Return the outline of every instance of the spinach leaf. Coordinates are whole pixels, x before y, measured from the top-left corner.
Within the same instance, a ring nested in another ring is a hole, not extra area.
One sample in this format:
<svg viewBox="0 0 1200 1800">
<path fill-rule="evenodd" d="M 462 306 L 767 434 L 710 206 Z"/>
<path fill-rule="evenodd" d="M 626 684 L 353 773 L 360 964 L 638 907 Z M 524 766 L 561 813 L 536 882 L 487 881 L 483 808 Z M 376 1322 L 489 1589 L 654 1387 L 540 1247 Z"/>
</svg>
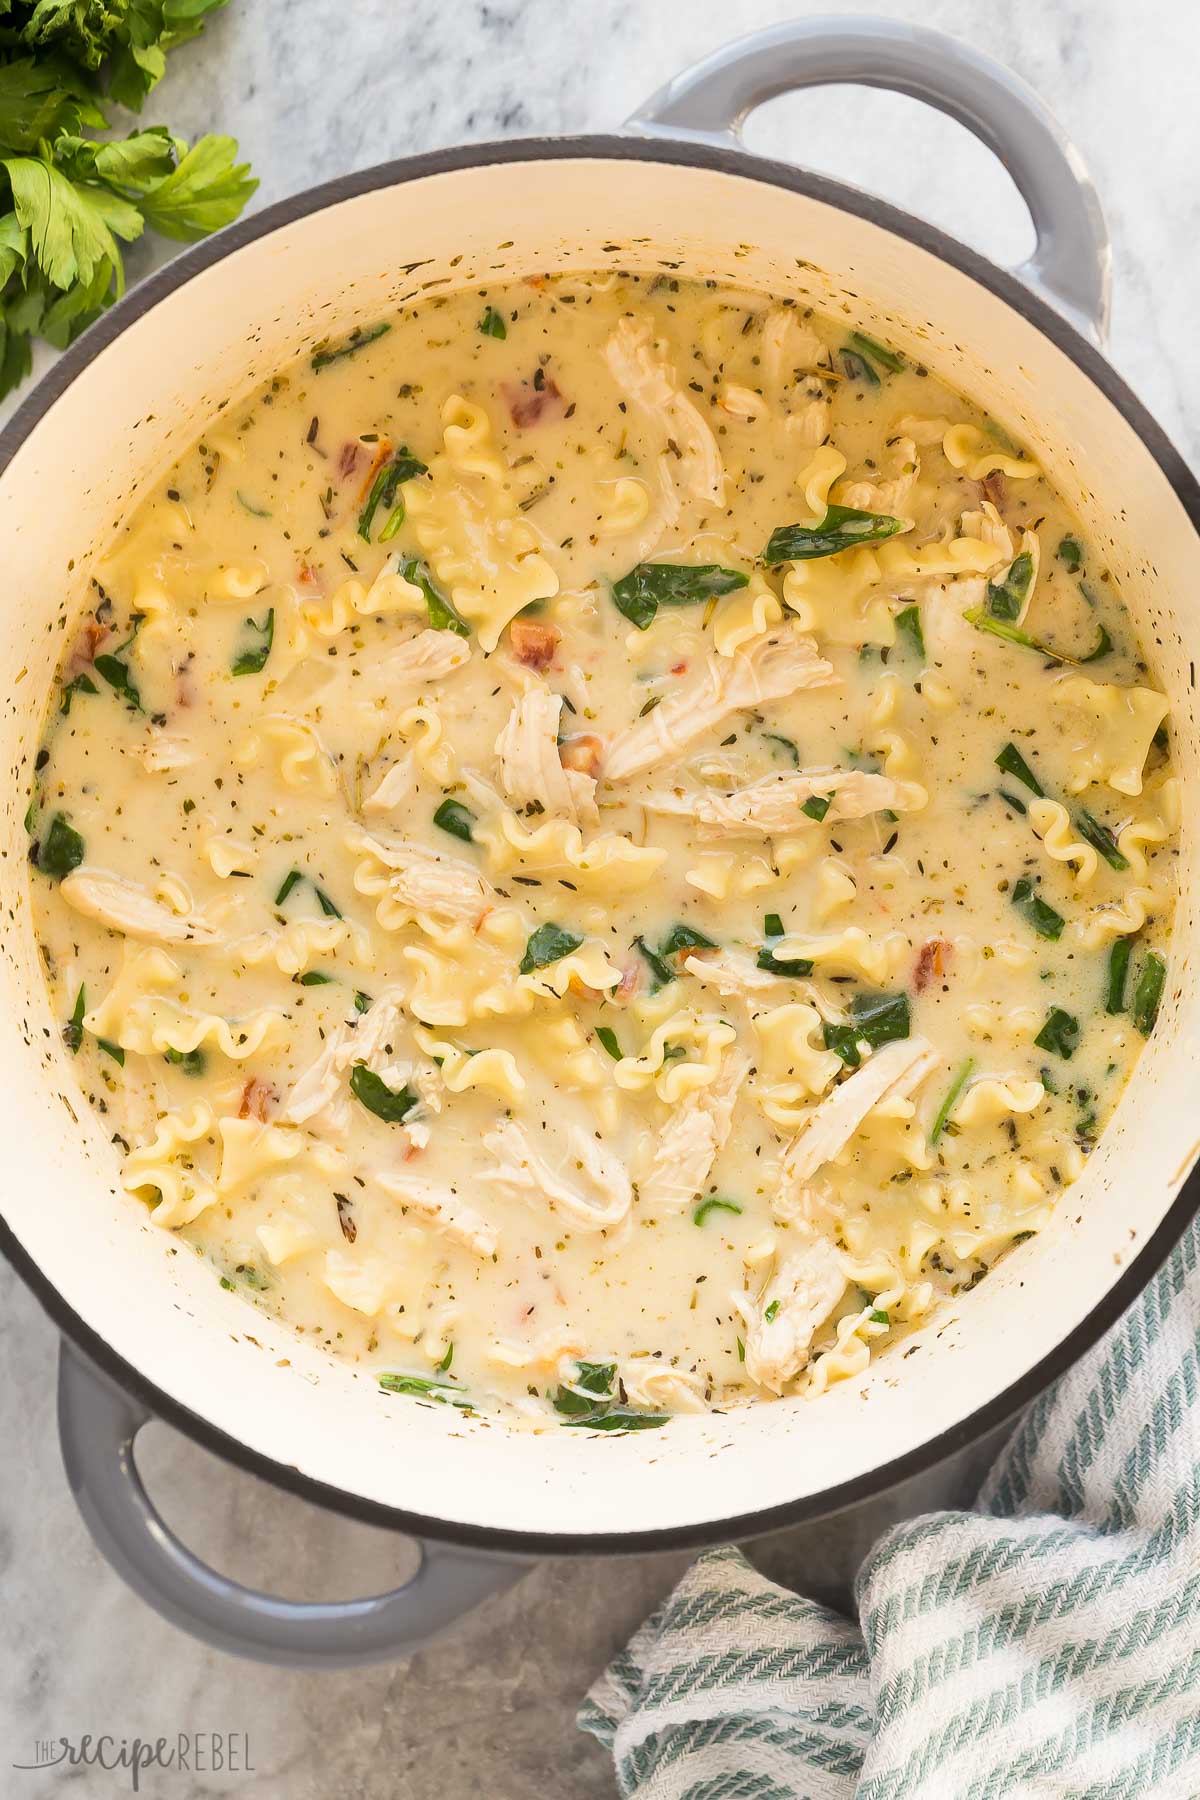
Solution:
<svg viewBox="0 0 1200 1800">
<path fill-rule="evenodd" d="M 1114 939 L 1109 955 L 1106 1000 L 1106 1012 L 1111 1015 L 1118 1015 L 1126 1011 L 1126 998 L 1127 980 L 1133 941 L 1130 936 L 1121 936 Z"/>
<path fill-rule="evenodd" d="M 1155 1026 L 1165 985 L 1166 965 L 1163 958 L 1151 950 L 1145 957 L 1135 985 L 1130 1010 L 1131 1019 L 1137 1030 L 1145 1037 L 1149 1037 Z"/>
<path fill-rule="evenodd" d="M 779 527 L 772 534 L 762 556 L 767 565 L 774 566 L 789 561 L 811 560 L 828 556 L 859 545 L 881 541 L 907 529 L 906 521 L 890 516 L 830 504 L 823 519 L 815 526 L 796 524 Z"/>
<path fill-rule="evenodd" d="M 371 540 L 371 528 L 377 511 L 382 506 L 385 512 L 392 511 L 379 542 L 390 541 L 404 521 L 405 513 L 403 498 L 398 498 L 398 490 L 401 484 L 418 475 L 427 473 L 427 465 L 412 455 L 406 447 L 402 447 L 379 468 L 358 519 L 357 527 L 358 535 L 369 544 Z"/>
<path fill-rule="evenodd" d="M 706 1219 L 712 1211 L 725 1211 L 735 1215 L 742 1215 L 743 1207 L 737 1202 L 716 1196 L 710 1196 L 702 1201 L 695 1209 L 693 1215 L 693 1223 L 700 1228 Z"/>
<path fill-rule="evenodd" d="M 778 745 L 784 752 L 793 767 L 797 769 L 801 766 L 801 759 L 799 749 L 794 741 L 777 733 L 767 732 L 762 734 L 764 741 Z"/>
<path fill-rule="evenodd" d="M 418 1104 L 418 1096 L 406 1085 L 397 1091 L 389 1087 L 382 1078 L 362 1063 L 353 1065 L 349 1080 L 350 1090 L 365 1108 L 379 1118 L 390 1123 L 402 1123 Z"/>
<path fill-rule="evenodd" d="M 78 692 L 94 695 L 98 692 L 95 684 L 85 672 L 81 672 L 63 687 L 60 699 L 60 711 L 64 716 L 69 715 L 74 697 Z"/>
<path fill-rule="evenodd" d="M 360 990 L 355 990 L 353 1001 L 355 1012 L 360 1015 L 365 1014 L 370 1008 L 373 1002 L 371 996 Z"/>
<path fill-rule="evenodd" d="M 123 1047 L 106 1039 L 97 1037 L 97 1046 L 101 1051 L 123 1067 L 125 1063 L 125 1051 Z"/>
<path fill-rule="evenodd" d="M 595 1035 L 609 1056 L 614 1060 L 623 1060 L 623 1054 L 618 1040 L 614 1031 L 609 1026 L 596 1026 Z"/>
<path fill-rule="evenodd" d="M 1062 663 L 1073 663 L 1073 659 L 1054 649 L 1003 619 L 995 617 L 983 608 L 974 608 L 965 610 L 963 617 L 977 629 L 990 634 L 1012 644 L 1029 649 L 1049 660 Z"/>
<path fill-rule="evenodd" d="M 36 866 L 52 880 L 61 880 L 83 862 L 85 854 L 85 840 L 70 824 L 66 814 L 59 812 L 53 815 L 45 835 L 37 849 Z"/>
<path fill-rule="evenodd" d="M 165 1060 L 169 1063 L 180 1067 L 183 1072 L 190 1077 L 197 1078 L 205 1073 L 207 1060 L 204 1052 L 198 1047 L 186 1052 L 170 1048 L 165 1053 Z"/>
<path fill-rule="evenodd" d="M 1088 811 L 1080 810 L 1074 817 L 1075 826 L 1083 839 L 1094 848 L 1114 870 L 1121 871 L 1129 868 L 1128 860 L 1120 850 L 1111 829 L 1098 820 Z"/>
<path fill-rule="evenodd" d="M 274 905 L 277 907 L 282 905 L 296 886 L 306 878 L 299 869 L 293 868 L 287 875 L 275 896 Z"/>
<path fill-rule="evenodd" d="M 1083 553 L 1082 548 L 1078 541 L 1071 536 L 1062 538 L 1056 552 L 1057 557 L 1064 565 L 1068 573 L 1073 574 L 1078 572 L 1082 565 L 1083 559 Z"/>
<path fill-rule="evenodd" d="M 646 630 L 654 619 L 660 605 L 685 605 L 723 595 L 746 586 L 749 578 L 744 574 L 715 564 L 691 565 L 660 563 L 641 563 L 611 586 L 612 598 L 619 611 L 640 630 Z"/>
<path fill-rule="evenodd" d="M 318 372 L 342 359 L 351 357 L 389 332 L 391 328 L 390 323 L 385 321 L 368 328 L 356 327 L 341 344 L 334 348 L 318 347 L 312 354 L 310 360 L 313 371 Z"/>
<path fill-rule="evenodd" d="M 853 1025 L 858 1037 L 864 1039 L 876 1050 L 887 1042 L 909 1038 L 911 1031 L 911 1019 L 909 1001 L 906 994 L 869 993 L 864 991 L 853 998 L 850 1009 Z"/>
<path fill-rule="evenodd" d="M 615 1403 L 617 1396 L 615 1387 L 617 1371 L 615 1362 L 597 1363 L 582 1361 L 577 1365 L 577 1372 L 573 1381 L 559 1386 L 551 1398 L 556 1411 L 570 1417 L 589 1417 Z"/>
<path fill-rule="evenodd" d="M 1078 1020 L 1061 1008 L 1056 1007 L 1051 1009 L 1041 1030 L 1034 1040 L 1035 1046 L 1068 1060 L 1072 1057 L 1078 1044 L 1081 1028 Z"/>
<path fill-rule="evenodd" d="M 436 586 L 426 565 L 417 558 L 403 563 L 401 572 L 405 579 L 420 588 L 425 596 L 430 627 L 434 629 L 449 630 L 463 637 L 470 637 L 470 626 L 458 613 L 450 601 Z"/>
<path fill-rule="evenodd" d="M 338 977 L 317 970 L 310 970 L 298 977 L 299 984 L 306 987 L 335 984 Z"/>
<path fill-rule="evenodd" d="M 719 946 L 701 931 L 682 922 L 677 922 L 672 927 L 658 948 L 656 955 L 663 959 L 689 949 L 715 949 Z"/>
<path fill-rule="evenodd" d="M 818 822 L 823 821 L 829 810 L 831 803 L 831 796 L 814 795 L 804 802 L 800 810 L 808 817 Z"/>
<path fill-rule="evenodd" d="M 905 606 L 895 617 L 895 624 L 898 630 L 908 636 L 919 657 L 923 660 L 927 657 L 920 611 L 916 604 Z"/>
<path fill-rule="evenodd" d="M 1066 922 L 1063 916 L 1041 899 L 1036 892 L 1034 882 L 1028 877 L 1020 877 L 1014 885 L 1011 894 L 1012 902 L 1039 935 L 1049 940 L 1056 941 L 1060 938 Z"/>
<path fill-rule="evenodd" d="M 143 708 L 139 692 L 131 676 L 127 665 L 116 655 L 103 654 L 95 657 L 93 663 L 95 670 L 111 686 L 133 711 L 141 712 Z"/>
<path fill-rule="evenodd" d="M 929 1135 L 929 1144 L 935 1144 L 946 1128 L 952 1113 L 974 1069 L 974 1058 L 967 1058 L 959 1067 L 940 1106 Z"/>
<path fill-rule="evenodd" d="M 1019 618 L 1028 598 L 1034 572 L 1033 557 L 1027 552 L 1022 552 L 1013 560 L 1001 582 L 989 582 L 987 586 L 987 610 L 995 620 L 1014 622 Z"/>
<path fill-rule="evenodd" d="M 231 666 L 231 674 L 235 676 L 261 672 L 270 656 L 273 645 L 275 614 L 271 607 L 260 625 L 249 617 L 243 622 L 255 640 L 237 653 Z"/>
<path fill-rule="evenodd" d="M 856 330 L 849 335 L 848 343 L 856 352 L 890 372 L 897 372 L 906 367 L 906 359 L 902 354 L 891 349 L 866 333 Z"/>
<path fill-rule="evenodd" d="M 519 973 L 527 974 L 557 962 L 578 948 L 584 941 L 581 935 L 552 923 L 545 923 L 537 928 L 529 938 L 519 966 Z"/>
<path fill-rule="evenodd" d="M 654 992 L 676 979 L 676 971 L 645 943 L 644 938 L 640 935 L 634 938 L 633 942 L 651 970 L 655 980 Z"/>
<path fill-rule="evenodd" d="M 1025 785 L 1035 796 L 1044 797 L 1044 790 L 1023 757 L 1013 744 L 1009 742 L 995 758 L 995 765 L 1004 772 L 1014 777 Z"/>
<path fill-rule="evenodd" d="M 847 1066 L 852 1069 L 859 1068 L 861 1061 L 861 1053 L 859 1049 L 859 1033 L 853 1026 L 824 1023 L 823 1028 L 823 1040 L 826 1048 L 834 1051 Z"/>
<path fill-rule="evenodd" d="M 72 1055 L 77 1054 L 83 1040 L 83 1020 L 86 1009 L 85 986 L 81 984 L 77 994 L 72 1013 L 68 1022 L 63 1026 L 62 1033 L 64 1044 Z"/>
<path fill-rule="evenodd" d="M 1113 642 L 1105 626 L 1102 622 L 1099 626 L 1099 636 L 1095 647 L 1086 655 L 1079 658 L 1080 664 L 1087 664 L 1100 660 L 1111 652 L 1113 648 Z"/>
<path fill-rule="evenodd" d="M 379 1376 L 379 1386 L 383 1392 L 421 1398 L 444 1404 L 450 1404 L 463 1410 L 471 1410 L 471 1402 L 467 1397 L 454 1398 L 463 1395 L 463 1390 L 453 1381 L 440 1381 L 426 1377 L 390 1372 Z"/>
<path fill-rule="evenodd" d="M 466 807 L 453 799 L 447 798 L 438 807 L 433 816 L 433 823 L 447 833 L 465 842 L 474 842 L 472 826 L 477 822 L 477 816 Z"/>
<path fill-rule="evenodd" d="M 503 317 L 494 307 L 488 306 L 478 323 L 477 329 L 482 335 L 500 340 L 507 339 L 507 326 Z"/>
<path fill-rule="evenodd" d="M 765 941 L 756 958 L 757 967 L 767 972 L 785 977 L 803 977 L 812 974 L 813 963 L 806 959 L 780 959 L 775 956 L 772 946 L 786 936 L 780 915 L 769 914 L 764 917 L 764 935 Z"/>
<path fill-rule="evenodd" d="M 637 1431 L 662 1427 L 669 1423 L 670 1415 L 646 1412 L 637 1412 L 621 1406 L 592 1416 L 563 1419 L 563 1428 L 582 1428 L 606 1432 Z"/>
</svg>

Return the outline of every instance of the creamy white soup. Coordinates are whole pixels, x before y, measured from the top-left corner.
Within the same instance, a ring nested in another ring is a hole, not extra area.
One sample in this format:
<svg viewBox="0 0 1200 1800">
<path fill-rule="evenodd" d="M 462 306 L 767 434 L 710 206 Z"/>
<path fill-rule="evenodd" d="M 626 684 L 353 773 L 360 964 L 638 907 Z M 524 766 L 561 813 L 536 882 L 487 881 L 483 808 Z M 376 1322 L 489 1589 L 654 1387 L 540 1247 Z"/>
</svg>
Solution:
<svg viewBox="0 0 1200 1800">
<path fill-rule="evenodd" d="M 852 1378 L 1045 1221 L 1094 1148 L 1156 1016 L 1167 977 L 1177 802 L 1160 695 L 1106 564 L 1025 446 L 905 353 L 788 301 L 665 278 L 555 276 L 439 298 L 317 346 L 249 398 L 233 398 L 126 523 L 101 563 L 49 703 L 29 821 L 35 914 L 50 992 L 81 1085 L 119 1152 L 130 1206 L 210 1265 L 231 1306 L 264 1307 L 398 1396 L 515 1414 L 550 1428 L 626 1429 Z"/>
</svg>

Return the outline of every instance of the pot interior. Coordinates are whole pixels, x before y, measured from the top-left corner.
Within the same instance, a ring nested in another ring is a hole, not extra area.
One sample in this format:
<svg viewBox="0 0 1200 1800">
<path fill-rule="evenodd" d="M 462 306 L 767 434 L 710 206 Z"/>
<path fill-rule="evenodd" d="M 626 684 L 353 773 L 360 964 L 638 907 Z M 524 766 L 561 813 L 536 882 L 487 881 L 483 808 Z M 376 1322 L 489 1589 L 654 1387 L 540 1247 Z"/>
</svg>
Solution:
<svg viewBox="0 0 1200 1800">
<path fill-rule="evenodd" d="M 379 1393 L 371 1379 L 330 1361 L 219 1285 L 208 1266 L 156 1227 L 118 1187 L 118 1158 L 99 1117 L 82 1099 L 44 995 L 29 918 L 23 825 L 44 699 L 63 637 L 84 602 L 91 560 L 143 489 L 217 411 L 318 339 L 446 290 L 559 268 L 660 269 L 789 294 L 897 344 L 969 394 L 1033 447 L 1118 575 L 1157 682 L 1171 697 L 1175 763 L 1189 795 L 1200 781 L 1190 645 L 1196 637 L 1200 568 L 1196 531 L 1164 471 L 1117 406 L 1031 322 L 973 278 L 888 228 L 776 183 L 769 164 L 628 144 L 557 149 L 513 145 L 476 167 L 461 156 L 430 159 L 418 177 L 352 194 L 251 236 L 216 261 L 206 247 L 147 284 L 116 316 L 125 326 L 91 358 L 33 424 L 0 478 L 0 525 L 11 597 L 0 618 L 3 760 L 18 775 L 6 798 L 0 895 L 8 921 L 0 961 L 7 1029 L 0 1033 L 0 1127 L 9 1151 L 4 1213 L 17 1238 L 82 1321 L 161 1390 L 245 1447 L 338 1490 L 449 1525 L 566 1536 L 685 1529 L 722 1536 L 721 1521 L 819 1497 L 914 1453 L 1023 1380 L 1086 1320 L 1163 1222 L 1198 1149 L 1187 1081 L 1200 1019 L 1192 959 L 1193 899 L 1185 871 L 1168 995 L 1156 1033 L 1085 1175 L 1048 1228 L 856 1381 L 838 1383 L 827 1396 L 675 1421 L 662 1432 L 610 1438 L 553 1430 L 537 1435 Z M 1194 804 L 1184 806 L 1183 863 L 1195 855 Z"/>
</svg>

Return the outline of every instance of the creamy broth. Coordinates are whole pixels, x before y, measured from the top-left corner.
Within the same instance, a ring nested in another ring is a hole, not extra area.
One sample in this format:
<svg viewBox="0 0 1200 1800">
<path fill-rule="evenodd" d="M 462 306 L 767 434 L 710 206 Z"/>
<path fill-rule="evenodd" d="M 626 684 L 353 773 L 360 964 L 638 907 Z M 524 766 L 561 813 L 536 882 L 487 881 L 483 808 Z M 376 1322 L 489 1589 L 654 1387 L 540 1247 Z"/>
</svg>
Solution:
<svg viewBox="0 0 1200 1800">
<path fill-rule="evenodd" d="M 1031 456 L 969 402 L 887 345 L 780 300 L 665 279 L 556 277 L 440 299 L 316 348 L 251 397 L 232 401 L 136 511 L 94 574 L 88 612 L 51 695 L 29 825 L 35 914 L 52 999 L 84 1091 L 112 1131 L 131 1204 L 211 1263 L 215 1280 L 403 1392 L 564 1425 L 646 1426 L 670 1413 L 823 1388 L 855 1374 L 1046 1220 L 1102 1131 L 1158 1009 L 1171 915 L 1177 798 L 1158 695 L 1109 572 Z"/>
</svg>

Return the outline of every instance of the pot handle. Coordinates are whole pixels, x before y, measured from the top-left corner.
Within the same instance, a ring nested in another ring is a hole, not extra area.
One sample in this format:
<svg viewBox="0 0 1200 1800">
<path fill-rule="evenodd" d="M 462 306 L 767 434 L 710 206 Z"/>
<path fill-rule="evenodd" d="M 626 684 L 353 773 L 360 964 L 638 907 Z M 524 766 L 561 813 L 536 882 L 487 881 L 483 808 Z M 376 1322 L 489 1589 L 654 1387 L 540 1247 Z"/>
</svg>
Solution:
<svg viewBox="0 0 1200 1800">
<path fill-rule="evenodd" d="M 899 91 L 945 112 L 972 131 L 1005 165 L 1030 210 L 1036 234 L 1036 251 L 1014 273 L 1096 343 L 1102 342 L 1108 327 L 1111 250 L 1100 202 L 1078 152 L 1041 98 L 1009 69 L 946 34 L 894 19 L 818 17 L 794 20 L 738 39 L 679 75 L 653 95 L 625 124 L 628 132 L 741 147 L 741 127 L 751 111 L 778 94 L 814 86 L 849 84 Z"/>
<path fill-rule="evenodd" d="M 147 1494 L 133 1456 L 135 1435 L 154 1416 L 64 1340 L 60 1350 L 58 1412 L 63 1461 L 79 1509 L 98 1547 L 129 1586 L 169 1622 L 222 1651 L 263 1662 L 311 1671 L 337 1669 L 397 1658 L 420 1647 L 491 1594 L 509 1586 L 525 1572 L 525 1565 L 494 1556 L 420 1540 L 421 1566 L 402 1587 L 381 1595 L 337 1602 L 294 1602 L 254 1591 L 218 1573 L 193 1554 L 166 1525 Z"/>
</svg>

